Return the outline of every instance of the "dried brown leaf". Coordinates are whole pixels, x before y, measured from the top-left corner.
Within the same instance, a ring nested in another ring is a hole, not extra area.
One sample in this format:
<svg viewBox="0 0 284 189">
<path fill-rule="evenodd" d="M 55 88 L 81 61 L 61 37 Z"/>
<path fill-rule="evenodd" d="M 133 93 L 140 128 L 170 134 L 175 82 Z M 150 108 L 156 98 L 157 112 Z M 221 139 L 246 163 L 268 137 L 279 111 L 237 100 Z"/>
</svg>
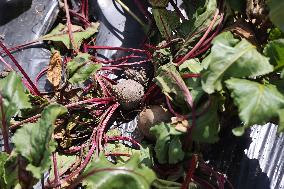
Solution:
<svg viewBox="0 0 284 189">
<path fill-rule="evenodd" d="M 54 51 L 54 52 L 51 56 L 47 73 L 47 78 L 50 83 L 56 88 L 58 88 L 59 87 L 62 75 L 62 61 L 61 56 L 59 51 Z"/>
</svg>

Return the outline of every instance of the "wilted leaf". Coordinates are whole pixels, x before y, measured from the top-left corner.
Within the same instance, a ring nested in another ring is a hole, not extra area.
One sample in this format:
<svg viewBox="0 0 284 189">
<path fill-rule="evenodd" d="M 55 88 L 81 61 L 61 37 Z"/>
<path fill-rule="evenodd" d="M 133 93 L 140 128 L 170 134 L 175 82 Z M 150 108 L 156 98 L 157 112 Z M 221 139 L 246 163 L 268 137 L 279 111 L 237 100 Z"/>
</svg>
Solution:
<svg viewBox="0 0 284 189">
<path fill-rule="evenodd" d="M 62 61 L 61 56 L 59 51 L 55 51 L 51 56 L 48 69 L 47 72 L 47 78 L 48 80 L 53 86 L 57 88 L 59 85 L 61 80 L 62 74 Z"/>
<path fill-rule="evenodd" d="M 55 150 L 56 144 L 52 137 L 54 127 L 53 125 L 57 117 L 67 112 L 66 108 L 60 105 L 56 104 L 52 104 L 45 108 L 42 113 L 41 118 L 37 123 L 26 124 L 16 132 L 12 139 L 13 143 L 14 143 L 16 152 L 27 159 L 29 163 L 26 169 L 32 172 L 34 177 L 38 179 L 41 178 L 41 174 L 42 174 L 48 169 L 51 164 L 51 160 L 50 159 L 51 153 Z"/>
<path fill-rule="evenodd" d="M 233 98 L 235 105 L 237 105 L 239 112 L 239 116 L 246 126 L 250 126 L 254 124 L 263 124 L 267 122 L 272 118 L 278 116 L 278 110 L 284 107 L 284 97 L 277 89 L 274 85 L 269 84 L 265 85 L 255 82 L 243 79 L 232 78 L 226 81 L 226 85 L 231 91 L 231 97 Z"/>
<path fill-rule="evenodd" d="M 90 56 L 89 54 L 85 53 L 79 53 L 74 59 L 67 64 L 68 78 L 69 82 L 73 84 L 82 82 L 88 79 L 88 78 L 102 67 L 102 65 L 97 63 L 93 63 L 89 60 Z"/>
<path fill-rule="evenodd" d="M 203 72 L 202 77 L 202 86 L 205 91 L 210 94 L 214 92 L 215 90 L 218 91 L 222 90 L 222 82 L 227 79 L 231 77 L 243 78 L 244 77 L 253 77 L 263 75 L 269 73 L 273 70 L 273 66 L 269 64 L 269 60 L 258 52 L 254 46 L 250 44 L 247 40 L 243 39 L 239 42 L 238 40 L 234 39 L 232 34 L 229 32 L 225 32 L 216 37 L 213 42 L 213 46 L 211 50 L 211 54 L 205 58 L 202 64 L 203 64 L 206 68 L 208 64 L 208 69 Z"/>
<path fill-rule="evenodd" d="M 21 77 L 14 72 L 10 72 L 8 76 L 0 80 L 0 92 L 2 96 L 3 100 L 3 108 L 6 121 L 7 125 L 9 126 L 11 118 L 20 110 L 22 109 L 26 109 L 31 107 L 28 96 L 25 92 L 25 90 L 22 83 Z M 2 120 L 2 114 L 0 109 L 0 120 Z M 0 122 L 0 125 L 2 125 L 2 122 Z"/>
<path fill-rule="evenodd" d="M 50 33 L 40 38 L 41 40 L 52 41 L 61 42 L 69 49 L 73 49 L 68 33 L 68 30 L 66 26 L 60 23 L 60 24 L 53 29 Z M 72 29 L 74 41 L 77 47 L 80 47 L 83 40 L 90 38 L 91 36 L 95 34 L 98 30 L 99 23 L 92 23 L 91 26 L 90 26 L 85 30 L 81 27 L 80 26 L 72 25 Z"/>
<path fill-rule="evenodd" d="M 218 110 L 218 101 L 216 97 L 212 97 L 211 100 L 211 104 L 207 111 L 204 115 L 199 116 L 196 121 L 196 125 L 193 127 L 192 132 L 192 139 L 195 141 L 207 143 L 214 143 L 218 141 L 219 139 L 218 133 L 219 133 L 220 128 L 218 116 L 217 112 Z"/>
<path fill-rule="evenodd" d="M 270 9 L 269 16 L 272 22 L 282 30 L 283 33 L 284 31 L 284 19 L 283 21 L 284 13 L 283 11 L 284 7 L 284 1 L 274 0 L 267 0 L 269 8 Z"/>
<path fill-rule="evenodd" d="M 138 154 L 134 154 L 130 160 L 125 164 L 117 164 L 115 165 L 111 163 L 102 155 L 94 160 L 91 164 L 89 168 L 87 168 L 83 175 L 91 175 L 86 178 L 84 182 L 92 183 L 93 188 L 100 189 L 115 189 L 119 188 L 130 189 L 146 189 L 150 188 L 152 182 L 155 180 L 156 176 L 154 172 L 150 169 L 144 166 L 139 164 L 140 162 Z"/>
<path fill-rule="evenodd" d="M 172 139 L 173 140 L 180 140 L 178 139 L 174 139 L 174 138 L 183 134 L 183 133 L 178 131 L 170 124 L 161 123 L 150 128 L 150 133 L 156 137 L 155 151 L 156 157 L 157 158 L 159 163 L 163 164 L 167 163 L 171 163 L 179 161 L 183 159 L 184 155 L 182 152 L 181 146 L 179 146 L 177 141 L 174 141 L 172 145 L 170 145 Z M 179 155 L 175 158 L 177 159 L 171 159 L 173 158 L 168 156 L 173 153 L 177 153 Z M 177 145 L 178 146 L 173 146 L 173 144 Z"/>
</svg>

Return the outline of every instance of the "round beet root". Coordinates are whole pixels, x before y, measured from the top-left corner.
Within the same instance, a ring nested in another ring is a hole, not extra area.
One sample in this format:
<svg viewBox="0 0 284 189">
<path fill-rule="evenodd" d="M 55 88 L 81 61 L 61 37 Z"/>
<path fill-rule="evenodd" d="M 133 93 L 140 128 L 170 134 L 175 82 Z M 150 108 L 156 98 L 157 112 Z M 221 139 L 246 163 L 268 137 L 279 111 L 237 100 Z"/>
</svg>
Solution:
<svg viewBox="0 0 284 189">
<path fill-rule="evenodd" d="M 118 84 L 113 86 L 113 90 L 118 101 L 121 105 L 122 109 L 127 110 L 132 110 L 138 107 L 143 97 L 144 93 L 144 87 L 136 81 L 128 79 L 129 80 L 123 80 L 118 83 Z"/>
<path fill-rule="evenodd" d="M 157 105 L 153 105 L 148 108 L 145 109 L 141 112 L 140 112 L 138 120 L 138 127 L 141 132 L 146 138 L 150 140 L 154 140 L 155 138 L 154 136 L 150 134 L 150 128 L 155 125 L 162 122 L 170 122 L 172 114 L 166 109 L 161 106 Z"/>
</svg>

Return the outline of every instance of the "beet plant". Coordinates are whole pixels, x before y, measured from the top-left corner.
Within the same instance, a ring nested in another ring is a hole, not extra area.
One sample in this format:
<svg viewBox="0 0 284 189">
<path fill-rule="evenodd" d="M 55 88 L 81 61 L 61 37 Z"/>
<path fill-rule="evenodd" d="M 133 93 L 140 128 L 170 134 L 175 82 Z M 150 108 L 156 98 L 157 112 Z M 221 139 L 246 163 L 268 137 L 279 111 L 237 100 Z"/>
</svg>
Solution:
<svg viewBox="0 0 284 189">
<path fill-rule="evenodd" d="M 158 188 L 234 188 L 230 181 L 230 175 L 226 176 L 206 162 L 203 153 L 207 147 L 220 141 L 220 133 L 229 128 L 231 137 L 242 136 L 246 129 L 256 124 L 263 124 L 269 122 L 278 123 L 278 132 L 283 132 L 284 97 L 283 92 L 284 55 L 283 22 L 281 18 L 283 3 L 273 0 L 262 2 L 219 0 L 183 1 L 181 6 L 170 0 L 135 2 L 145 18 L 140 18 L 120 0 L 115 1 L 143 27 L 147 37 L 140 48 L 101 46 L 96 45 L 96 35 L 99 31 L 99 22 L 93 23 L 90 18 L 88 0 L 80 0 L 80 10 L 76 10 L 66 0 L 59 2 L 66 19 L 58 18 L 58 25 L 46 35 L 34 41 L 14 47 L 8 47 L 0 40 L 0 60 L 7 72 L 0 80 L 0 107 L 1 131 L 4 143 L 4 152 L 0 152 L 0 188 L 30 188 L 40 181 L 43 188 L 133 188 L 137 189 Z M 39 73 L 33 82 L 12 54 L 16 51 L 34 45 L 42 41 L 49 46 L 51 53 L 50 64 Z M 139 139 L 124 135 L 118 127 L 119 124 L 128 122 L 138 116 L 138 130 L 144 139 Z M 110 50 L 123 52 L 123 56 L 112 59 L 103 59 L 96 56 L 98 50 Z M 43 92 L 38 89 L 38 80 L 46 74 L 51 91 Z M 14 65 L 7 64 L 6 58 L 11 60 Z M 43 175 L 49 175 L 46 180 Z"/>
</svg>

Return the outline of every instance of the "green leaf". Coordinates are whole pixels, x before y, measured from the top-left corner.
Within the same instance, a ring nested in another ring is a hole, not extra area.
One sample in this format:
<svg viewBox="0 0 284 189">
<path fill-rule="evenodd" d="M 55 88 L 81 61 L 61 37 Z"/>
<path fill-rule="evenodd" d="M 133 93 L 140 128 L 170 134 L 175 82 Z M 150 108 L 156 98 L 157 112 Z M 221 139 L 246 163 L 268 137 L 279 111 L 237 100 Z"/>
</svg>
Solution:
<svg viewBox="0 0 284 189">
<path fill-rule="evenodd" d="M 246 0 L 236 0 L 238 1 L 234 0 L 226 0 L 226 1 L 229 5 L 234 11 L 243 12 L 245 11 L 246 5 Z"/>
<path fill-rule="evenodd" d="M 68 77 L 68 81 L 73 84 L 82 82 L 88 79 L 93 74 L 97 72 L 102 66 L 102 65 L 97 63 L 93 63 L 88 59 L 90 59 L 90 55 L 87 53 L 79 53 L 74 59 L 67 64 Z"/>
<path fill-rule="evenodd" d="M 0 178 L 0 188 L 6 189 L 17 188 L 15 187 L 18 183 L 19 185 L 18 171 L 19 165 L 18 167 L 17 156 L 12 150 L 12 152 L 10 155 L 10 156 L 7 154 L 2 152 L 0 156 Z"/>
<path fill-rule="evenodd" d="M 274 0 L 268 0 L 268 5 L 270 10 L 269 15 L 269 16 L 272 22 L 284 32 L 284 19 L 283 21 L 284 13 L 283 11 L 284 7 L 284 1 Z"/>
<path fill-rule="evenodd" d="M 57 117 L 67 112 L 67 108 L 57 104 L 52 104 L 44 109 L 41 115 L 41 119 L 36 123 L 25 124 L 23 127 L 16 131 L 15 135 L 13 136 L 12 140 L 15 145 L 16 152 L 27 159 L 29 163 L 27 167 L 27 170 L 32 172 L 35 178 L 40 179 L 42 174 L 48 169 L 51 164 L 50 156 L 53 151 L 55 151 L 56 144 L 52 137 L 54 129 L 53 125 Z"/>
<path fill-rule="evenodd" d="M 264 50 L 264 54 L 270 58 L 270 62 L 275 66 L 275 70 L 278 70 L 283 69 L 284 65 L 284 39 L 277 39 L 279 40 L 270 41 L 266 46 Z"/>
<path fill-rule="evenodd" d="M 67 27 L 61 23 L 53 29 L 50 33 L 40 38 L 42 40 L 53 41 L 57 42 L 61 42 L 69 49 L 73 49 L 69 36 Z M 87 39 L 94 35 L 98 30 L 99 23 L 92 23 L 91 26 L 90 26 L 85 30 L 81 27 L 80 26 L 72 25 L 72 30 L 74 41 L 74 43 L 78 46 L 76 47 L 80 47 L 83 40 Z"/>
<path fill-rule="evenodd" d="M 5 173 L 5 166 L 4 166 L 9 156 L 7 153 L 3 152 L 1 152 L 0 155 L 0 188 L 4 188 L 2 189 L 6 188 Z"/>
<path fill-rule="evenodd" d="M 234 128 L 232 131 L 232 133 L 236 136 L 242 136 L 245 132 L 246 127 L 236 127 L 238 128 Z"/>
<path fill-rule="evenodd" d="M 84 182 L 91 183 L 93 186 L 93 188 L 100 189 L 116 189 L 120 188 L 129 189 L 148 189 L 152 183 L 156 178 L 155 173 L 150 169 L 140 164 L 139 155 L 135 153 L 130 160 L 125 164 L 121 165 L 120 163 L 115 165 L 111 163 L 102 155 L 98 158 L 91 162 L 91 166 L 85 170 L 82 176 L 91 175 L 86 178 Z"/>
<path fill-rule="evenodd" d="M 279 109 L 277 113 L 278 113 L 279 118 L 278 133 L 283 132 L 284 132 L 284 109 Z"/>
<path fill-rule="evenodd" d="M 197 74 L 201 72 L 202 70 L 203 69 L 201 64 L 198 59 L 190 59 L 188 60 L 187 60 L 182 64 L 179 66 L 179 71 L 183 73 L 193 73 Z"/>
<path fill-rule="evenodd" d="M 9 126 L 11 118 L 18 112 L 22 109 L 26 109 L 31 107 L 28 96 L 25 92 L 25 90 L 22 83 L 21 77 L 14 72 L 10 72 L 8 76 L 3 79 L 0 80 L 0 91 L 3 98 L 3 105 L 4 113 L 6 120 L 6 122 Z M 0 113 L 0 120 L 2 120 L 2 113 Z M 2 122 L 0 122 L 0 125 L 2 125 Z"/>
<path fill-rule="evenodd" d="M 172 36 L 172 32 L 180 25 L 179 17 L 172 11 L 165 9 L 157 8 L 153 8 L 152 11 L 153 16 L 155 20 L 157 26 L 162 36 L 166 39 L 167 39 Z"/>
<path fill-rule="evenodd" d="M 181 90 L 177 82 L 184 82 L 180 75 L 173 64 L 169 63 L 167 64 L 162 66 L 161 65 L 157 71 L 157 75 L 154 81 L 162 90 L 163 93 L 168 96 L 170 100 L 177 104 L 182 106 L 183 105 L 185 104 L 183 92 Z"/>
<path fill-rule="evenodd" d="M 180 36 L 184 38 L 185 38 L 185 42 L 176 55 L 177 57 L 185 55 L 189 50 L 193 48 L 194 44 L 199 40 L 199 38 L 203 36 L 204 32 L 203 30 L 209 26 L 212 20 L 217 9 L 217 1 L 215 0 L 198 0 L 193 3 L 189 1 L 183 1 L 187 8 L 185 9 L 187 13 L 187 15 L 190 19 L 186 21 L 181 24 L 178 30 L 178 34 L 182 35 Z M 219 22 L 220 20 L 218 19 L 215 24 L 213 28 L 215 28 Z"/>
<path fill-rule="evenodd" d="M 205 114 L 198 117 L 196 121 L 196 125 L 193 127 L 192 132 L 192 138 L 194 141 L 208 143 L 214 143 L 218 141 L 219 139 L 218 132 L 219 134 L 220 126 L 218 116 L 218 101 L 217 97 L 213 97 L 212 95 L 211 100 L 211 104 L 208 110 Z"/>
<path fill-rule="evenodd" d="M 169 160 L 169 164 L 175 164 L 183 160 L 184 158 L 185 153 L 183 152 L 182 148 L 182 144 L 178 136 L 176 136 L 170 141 L 168 154 Z"/>
<path fill-rule="evenodd" d="M 168 156 L 175 153 L 179 154 L 178 155 L 176 161 L 177 161 L 183 160 L 180 158 L 183 157 L 181 146 L 180 145 L 179 146 L 177 141 L 173 141 L 173 144 L 171 144 L 172 140 L 178 140 L 174 138 L 177 136 L 182 135 L 182 133 L 178 131 L 170 124 L 160 123 L 150 128 L 150 133 L 156 137 L 156 141 L 155 148 L 154 148 L 156 155 L 157 160 L 158 158 L 159 163 L 163 164 L 167 163 L 171 163 L 176 162 L 172 159 L 173 157 Z M 174 145 L 178 145 L 174 147 L 173 145 Z"/>
<path fill-rule="evenodd" d="M 208 64 L 208 69 L 203 72 L 202 77 L 202 87 L 205 92 L 212 94 L 215 90 L 218 91 L 222 90 L 222 82 L 227 79 L 231 77 L 243 78 L 244 77 L 254 77 L 263 75 L 269 73 L 273 71 L 273 66 L 269 64 L 269 60 L 258 52 L 254 46 L 244 39 L 239 42 L 233 38 L 233 36 L 230 32 L 226 32 L 221 34 L 214 39 L 213 44 L 210 55 L 206 57 L 202 64 L 206 67 Z"/>
<path fill-rule="evenodd" d="M 274 85 L 269 84 L 265 85 L 255 82 L 243 79 L 232 78 L 225 82 L 227 87 L 232 91 L 231 96 L 233 99 L 239 110 L 239 118 L 243 121 L 245 125 L 249 126 L 255 124 L 263 124 L 267 122 L 272 118 L 278 116 L 278 110 L 284 106 L 284 97 L 277 89 Z"/>
</svg>

